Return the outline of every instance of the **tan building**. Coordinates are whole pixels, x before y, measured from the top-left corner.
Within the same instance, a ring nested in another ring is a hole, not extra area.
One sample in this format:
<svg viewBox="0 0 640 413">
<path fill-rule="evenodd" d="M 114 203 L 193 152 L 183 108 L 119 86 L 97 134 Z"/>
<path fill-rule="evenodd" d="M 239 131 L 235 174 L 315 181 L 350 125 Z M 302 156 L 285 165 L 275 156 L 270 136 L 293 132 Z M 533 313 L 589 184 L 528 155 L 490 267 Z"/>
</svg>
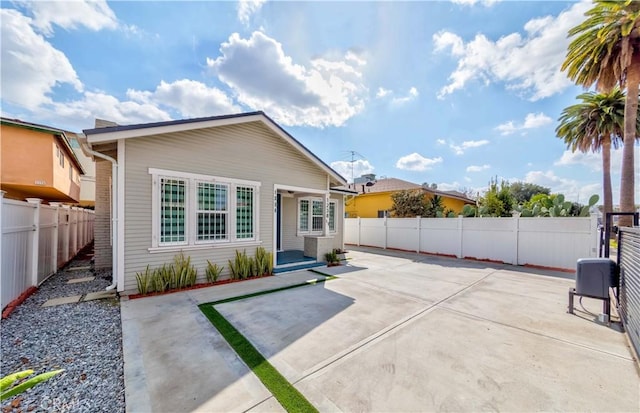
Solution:
<svg viewBox="0 0 640 413">
<path fill-rule="evenodd" d="M 111 287 L 121 291 L 137 291 L 136 273 L 172 262 L 177 253 L 183 253 L 198 270 L 199 282 L 204 282 L 207 260 L 225 266 L 221 280 L 229 276 L 228 260 L 233 260 L 236 253 L 244 251 L 251 257 L 258 246 L 273 254 L 274 271 L 289 270 L 299 265 L 303 266 L 324 261 L 325 253 L 343 248 L 344 190 L 338 189 L 347 185 L 347 181 L 262 112 L 112 127 L 101 120 L 96 128 L 84 131 L 86 138 L 80 142 L 96 161 L 95 268 L 112 266 L 114 279 Z"/>
<path fill-rule="evenodd" d="M 73 150 L 65 131 L 47 126 L 30 123 L 15 119 L 0 118 L 0 188 L 6 192 L 5 197 L 13 199 L 22 200 L 29 197 L 38 198 L 48 201 L 71 203 L 78 203 L 80 199 L 80 180 L 84 170 Z"/>
</svg>

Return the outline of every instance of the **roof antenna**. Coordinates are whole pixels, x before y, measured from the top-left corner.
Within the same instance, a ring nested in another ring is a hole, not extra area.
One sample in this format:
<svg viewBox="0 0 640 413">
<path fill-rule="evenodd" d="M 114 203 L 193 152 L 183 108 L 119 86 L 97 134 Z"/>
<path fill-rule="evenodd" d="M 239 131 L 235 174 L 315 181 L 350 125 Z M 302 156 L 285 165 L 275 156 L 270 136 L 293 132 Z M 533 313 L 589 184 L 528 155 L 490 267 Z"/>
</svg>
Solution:
<svg viewBox="0 0 640 413">
<path fill-rule="evenodd" d="M 351 172 L 351 182 L 354 183 L 354 164 L 356 161 L 361 159 L 364 160 L 366 159 L 363 155 L 354 150 L 345 151 L 350 154 Z"/>
</svg>

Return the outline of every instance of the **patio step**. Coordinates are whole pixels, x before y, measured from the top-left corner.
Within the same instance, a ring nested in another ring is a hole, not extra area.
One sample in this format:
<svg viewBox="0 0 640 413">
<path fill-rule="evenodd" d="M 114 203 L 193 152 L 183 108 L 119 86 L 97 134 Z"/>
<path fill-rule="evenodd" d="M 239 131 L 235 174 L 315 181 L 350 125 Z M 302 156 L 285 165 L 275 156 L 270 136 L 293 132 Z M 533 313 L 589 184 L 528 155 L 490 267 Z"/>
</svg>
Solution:
<svg viewBox="0 0 640 413">
<path fill-rule="evenodd" d="M 277 274 L 287 272 L 318 267 L 326 265 L 327 263 L 314 261 L 312 262 L 294 263 L 290 264 L 280 265 L 273 269 L 273 274 Z"/>
</svg>

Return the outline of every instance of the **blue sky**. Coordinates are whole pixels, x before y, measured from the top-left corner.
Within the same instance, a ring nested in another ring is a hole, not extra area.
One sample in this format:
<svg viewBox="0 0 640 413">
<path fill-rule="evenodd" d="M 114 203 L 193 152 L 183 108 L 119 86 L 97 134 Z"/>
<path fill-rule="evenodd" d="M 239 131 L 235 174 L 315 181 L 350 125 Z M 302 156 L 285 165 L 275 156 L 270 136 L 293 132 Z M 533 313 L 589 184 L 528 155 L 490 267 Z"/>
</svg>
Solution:
<svg viewBox="0 0 640 413">
<path fill-rule="evenodd" d="M 263 110 L 322 159 L 351 181 L 351 166 L 356 177 L 363 173 L 436 184 L 442 190 L 461 189 L 482 193 L 491 178 L 537 183 L 584 203 L 592 193 L 601 194 L 601 154 L 571 154 L 554 134 L 559 115 L 584 89 L 574 86 L 559 69 L 568 47 L 567 30 L 582 21 L 590 2 L 456 0 L 433 2 L 151 2 L 36 2 L 26 1 L 2 2 L 2 38 L 1 89 L 3 116 L 79 131 L 92 127 L 95 117 L 126 124 Z M 612 154 L 613 203 L 618 203 L 620 150 Z M 350 151 L 357 152 L 353 165 Z"/>
</svg>

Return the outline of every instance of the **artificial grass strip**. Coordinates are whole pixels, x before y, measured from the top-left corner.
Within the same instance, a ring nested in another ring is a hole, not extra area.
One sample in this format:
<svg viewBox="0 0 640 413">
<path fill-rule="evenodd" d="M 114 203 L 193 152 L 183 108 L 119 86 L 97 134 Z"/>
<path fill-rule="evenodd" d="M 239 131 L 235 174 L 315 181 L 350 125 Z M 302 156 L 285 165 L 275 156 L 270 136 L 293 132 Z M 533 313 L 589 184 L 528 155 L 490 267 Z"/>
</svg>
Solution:
<svg viewBox="0 0 640 413">
<path fill-rule="evenodd" d="M 211 305 L 200 305 L 199 308 L 225 339 L 234 350 L 286 410 L 291 413 L 298 412 L 319 412 L 292 384 L 291 384 L 273 367 L 251 343 Z"/>
</svg>

